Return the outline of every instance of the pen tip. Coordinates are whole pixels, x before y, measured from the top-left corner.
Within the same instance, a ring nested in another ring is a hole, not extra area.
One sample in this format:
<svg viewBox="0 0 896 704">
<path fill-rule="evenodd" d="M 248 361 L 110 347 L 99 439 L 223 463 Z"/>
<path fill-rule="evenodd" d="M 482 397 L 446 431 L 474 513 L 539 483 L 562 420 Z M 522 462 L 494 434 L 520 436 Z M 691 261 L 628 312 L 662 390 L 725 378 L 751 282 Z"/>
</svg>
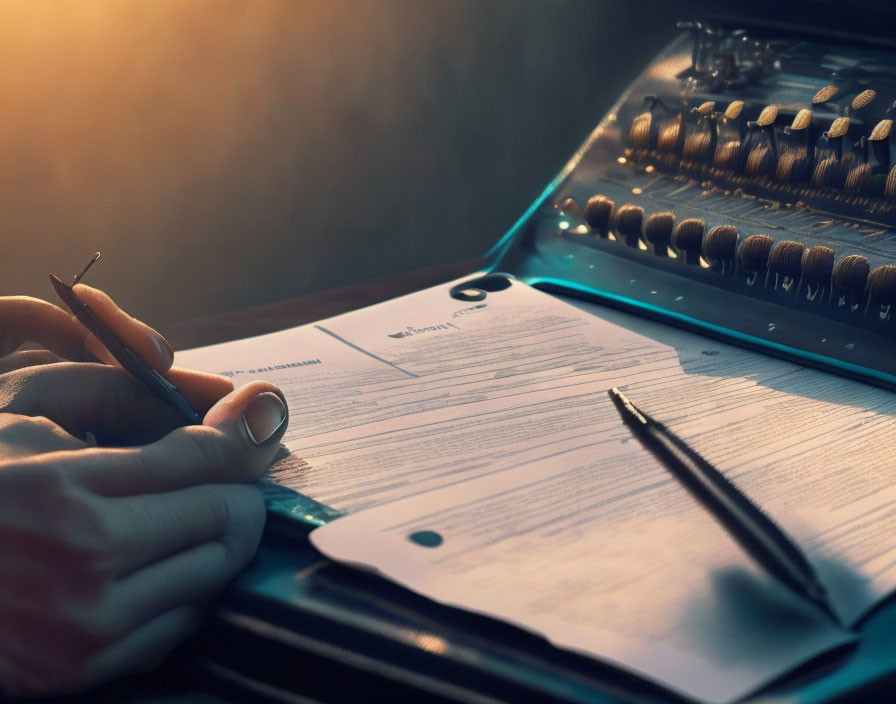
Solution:
<svg viewBox="0 0 896 704">
<path fill-rule="evenodd" d="M 51 284 L 57 296 L 61 301 L 65 301 L 70 296 L 74 295 L 66 283 L 57 276 L 51 273 L 49 275 Z"/>
<path fill-rule="evenodd" d="M 628 398 L 624 395 L 618 387 L 612 387 L 608 392 L 609 395 L 615 402 L 623 404 L 627 406 L 631 406 L 632 405 Z"/>
<path fill-rule="evenodd" d="M 71 286 L 74 287 L 82 278 L 87 272 L 101 257 L 101 252 L 97 251 L 81 272 L 75 276 L 72 282 Z"/>
<path fill-rule="evenodd" d="M 637 421 L 644 425 L 647 425 L 647 419 L 639 410 L 621 391 L 618 387 L 614 387 L 607 391 L 617 409 L 624 418 L 632 419 Z"/>
</svg>

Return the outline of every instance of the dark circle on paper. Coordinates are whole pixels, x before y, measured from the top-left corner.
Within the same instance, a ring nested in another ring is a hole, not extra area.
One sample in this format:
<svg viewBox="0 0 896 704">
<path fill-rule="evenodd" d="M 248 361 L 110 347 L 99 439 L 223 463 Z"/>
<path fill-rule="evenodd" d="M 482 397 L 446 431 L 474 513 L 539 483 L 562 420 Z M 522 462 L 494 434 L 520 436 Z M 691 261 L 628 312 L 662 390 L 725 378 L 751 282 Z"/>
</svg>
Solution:
<svg viewBox="0 0 896 704">
<path fill-rule="evenodd" d="M 443 542 L 442 535 L 433 531 L 425 530 L 423 531 L 419 531 L 409 534 L 408 539 L 417 544 L 424 547 L 433 548 L 440 546 Z"/>
<path fill-rule="evenodd" d="M 478 288 L 466 285 L 461 286 L 456 286 L 452 288 L 450 294 L 453 299 L 469 302 L 481 301 L 486 298 L 487 294 L 486 292 Z"/>
<path fill-rule="evenodd" d="M 450 291 L 451 297 L 457 300 L 466 301 L 480 301 L 485 299 L 488 293 L 492 293 L 505 290 L 511 286 L 511 280 L 508 276 L 503 274 L 493 273 L 478 278 L 463 282 L 452 287 Z"/>
<path fill-rule="evenodd" d="M 485 276 L 473 282 L 474 286 L 488 292 L 496 292 L 505 290 L 511 286 L 511 280 L 506 274 L 494 273 Z"/>
</svg>

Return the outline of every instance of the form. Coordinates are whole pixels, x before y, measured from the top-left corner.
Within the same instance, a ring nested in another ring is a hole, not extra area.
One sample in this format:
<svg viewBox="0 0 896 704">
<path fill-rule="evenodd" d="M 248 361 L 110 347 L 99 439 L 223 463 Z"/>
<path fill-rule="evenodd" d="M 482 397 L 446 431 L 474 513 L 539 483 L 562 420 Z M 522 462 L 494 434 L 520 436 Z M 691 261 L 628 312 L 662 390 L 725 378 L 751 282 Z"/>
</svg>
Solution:
<svg viewBox="0 0 896 704">
<path fill-rule="evenodd" d="M 517 458 L 519 465 L 494 474 L 357 513 L 324 526 L 311 533 L 312 542 L 331 558 L 372 570 L 440 602 L 495 616 L 540 634 L 556 645 L 609 661 L 684 695 L 711 702 L 727 702 L 741 697 L 815 655 L 852 640 L 852 636 L 758 570 L 728 536 L 637 442 L 619 436 L 583 448 L 557 447 Z"/>
<path fill-rule="evenodd" d="M 740 697 L 811 657 L 854 639 L 760 572 L 727 535 L 628 434 L 605 392 L 614 385 L 706 456 L 797 540 L 817 569 L 844 624 L 852 624 L 896 585 L 896 491 L 887 468 L 896 454 L 896 404 L 891 393 L 597 307 L 583 310 L 516 283 L 478 303 L 454 301 L 445 285 L 301 328 L 177 354 L 177 364 L 230 374 L 237 384 L 262 377 L 284 388 L 290 407 L 290 428 L 284 441 L 292 454 L 273 467 L 272 479 L 349 515 L 313 533 L 315 544 L 335 558 L 373 569 L 434 599 L 497 616 L 542 634 L 554 643 L 608 660 L 687 695 L 711 702 Z"/>
<path fill-rule="evenodd" d="M 559 443 L 589 442 L 599 425 L 619 422 L 598 410 L 623 369 L 630 379 L 665 378 L 679 369 L 675 350 L 614 325 L 595 326 L 591 315 L 517 282 L 481 302 L 462 302 L 448 296 L 449 285 L 438 287 L 314 324 L 255 338 L 178 353 L 177 364 L 230 375 L 238 385 L 260 377 L 279 385 L 287 397 L 291 417 L 284 443 L 293 454 L 274 466 L 271 479 L 346 513 L 496 470 L 522 452 Z"/>
</svg>

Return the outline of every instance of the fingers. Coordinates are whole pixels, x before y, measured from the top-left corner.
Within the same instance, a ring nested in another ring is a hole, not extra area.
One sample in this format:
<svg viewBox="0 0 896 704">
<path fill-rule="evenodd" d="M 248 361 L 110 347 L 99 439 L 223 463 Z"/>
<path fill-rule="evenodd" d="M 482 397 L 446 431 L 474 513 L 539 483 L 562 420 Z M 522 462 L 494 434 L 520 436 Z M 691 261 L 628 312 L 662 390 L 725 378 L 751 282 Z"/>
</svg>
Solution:
<svg viewBox="0 0 896 704">
<path fill-rule="evenodd" d="M 0 462 L 26 458 L 39 454 L 84 448 L 86 444 L 62 430 L 59 426 L 43 417 L 32 417 L 9 414 L 0 414 Z"/>
<path fill-rule="evenodd" d="M 0 375 L 23 368 L 33 366 L 56 363 L 63 361 L 60 357 L 48 350 L 40 349 L 32 349 L 14 352 L 4 357 L 0 358 Z"/>
<path fill-rule="evenodd" d="M 83 668 L 77 681 L 68 690 L 77 691 L 95 686 L 115 677 L 151 670 L 160 665 L 171 651 L 196 631 L 201 623 L 201 612 L 196 606 L 186 605 L 168 611 L 158 616 L 98 654 Z"/>
<path fill-rule="evenodd" d="M 264 506 L 260 491 L 256 486 L 247 483 L 188 487 L 178 491 L 107 499 L 105 510 L 106 526 L 115 553 L 121 556 L 116 572 L 120 575 L 126 575 L 191 547 L 221 538 L 233 524 L 250 527 L 254 536 L 254 526 L 264 525 Z"/>
<path fill-rule="evenodd" d="M 252 500 L 241 502 L 227 524 L 227 529 L 213 540 L 205 542 L 153 563 L 119 580 L 112 585 L 106 609 L 111 614 L 116 614 L 111 624 L 122 633 L 130 631 L 159 614 L 177 606 L 190 603 L 204 603 L 221 590 L 232 577 L 250 561 L 260 542 L 265 520 L 265 509 L 259 490 L 255 489 L 255 495 L 243 494 Z"/>
<path fill-rule="evenodd" d="M 249 560 L 257 547 L 264 524 L 264 506 L 256 487 L 226 484 L 256 480 L 276 455 L 287 423 L 286 403 L 278 389 L 263 382 L 256 382 L 231 393 L 216 403 L 206 416 L 206 425 L 181 428 L 146 447 L 113 449 L 89 448 L 34 454 L 5 465 L 0 477 L 6 477 L 5 507 L 0 516 L 11 536 L 9 560 L 0 559 L 0 573 L 16 576 L 15 583 L 0 589 L 0 631 L 14 634 L 18 669 L 7 678 L 0 670 L 2 687 L 11 682 L 23 693 L 81 688 L 136 669 L 153 667 L 198 625 L 198 605 L 218 591 Z M 94 365 L 73 365 L 103 369 L 110 379 L 116 374 L 131 379 L 121 370 Z M 50 422 L 27 418 L 29 423 L 53 432 Z M 15 679 L 24 673 L 36 673 L 36 678 Z M 43 592 L 31 584 L 48 584 Z"/>
<path fill-rule="evenodd" d="M 154 668 L 199 626 L 202 605 L 222 589 L 235 574 L 248 563 L 258 546 L 264 526 L 265 511 L 259 490 L 253 487 L 235 487 L 247 491 L 232 506 L 225 528 L 216 538 L 169 556 L 112 583 L 105 591 L 105 598 L 96 607 L 96 620 L 91 630 L 100 641 L 110 643 L 85 663 L 72 689 L 82 689 L 116 676 Z M 220 486 L 202 488 L 222 490 L 233 488 Z"/>
<path fill-rule="evenodd" d="M 130 445 L 155 441 L 171 430 L 184 424 L 182 416 L 150 391 L 148 387 L 120 368 L 97 364 L 58 363 L 50 365 L 22 368 L 2 378 L 12 391 L 0 397 L 0 412 L 48 417 L 77 438 L 91 432 L 101 443 Z M 232 391 L 232 383 L 224 377 L 180 369 L 169 372 L 171 377 L 197 411 L 202 415 L 223 396 Z"/>
<path fill-rule="evenodd" d="M 78 283 L 73 289 L 79 299 L 86 304 L 105 325 L 152 367 L 163 374 L 171 367 L 173 360 L 173 349 L 164 337 L 146 324 L 130 316 L 117 306 L 109 296 L 100 290 Z M 83 344 L 89 352 L 99 359 L 111 365 L 119 365 L 115 359 L 95 336 L 88 334 Z"/>
<path fill-rule="evenodd" d="M 234 390 L 233 382 L 229 379 L 220 375 L 185 369 L 176 367 L 172 367 L 165 375 L 190 402 L 193 407 L 203 414 L 221 399 Z"/>
<path fill-rule="evenodd" d="M 152 394 L 147 387 L 122 369 L 94 363 L 61 363 L 18 370 L 4 377 L 12 391 L 0 398 L 0 412 L 31 416 L 45 416 L 76 437 L 82 437 L 88 432 L 94 434 L 98 441 L 109 444 L 131 444 L 155 440 L 184 423 L 181 415 L 167 404 Z"/>
<path fill-rule="evenodd" d="M 285 401 L 279 389 L 265 382 L 253 382 L 233 392 L 218 402 L 205 416 L 205 425 L 178 428 L 158 441 L 140 448 L 122 449 L 92 449 L 58 456 L 55 461 L 78 483 L 93 492 L 107 496 L 124 496 L 172 491 L 201 484 L 250 482 L 258 479 L 274 458 L 288 422 L 288 413 Z"/>
<path fill-rule="evenodd" d="M 10 354 L 27 341 L 35 342 L 52 351 L 61 357 L 75 361 L 87 359 L 84 349 L 86 330 L 65 311 L 43 300 L 24 296 L 0 297 L 0 358 Z"/>
</svg>

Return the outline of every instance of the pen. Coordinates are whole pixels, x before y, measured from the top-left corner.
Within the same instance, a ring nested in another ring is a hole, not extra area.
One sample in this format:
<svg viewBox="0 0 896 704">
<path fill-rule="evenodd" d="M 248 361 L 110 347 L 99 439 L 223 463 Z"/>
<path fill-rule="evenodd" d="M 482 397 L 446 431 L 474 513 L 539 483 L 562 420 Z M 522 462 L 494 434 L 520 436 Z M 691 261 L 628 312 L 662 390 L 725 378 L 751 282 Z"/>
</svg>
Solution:
<svg viewBox="0 0 896 704">
<path fill-rule="evenodd" d="M 661 423 L 640 411 L 617 387 L 608 392 L 623 420 L 642 443 L 717 520 L 753 559 L 770 574 L 799 595 L 814 603 L 839 623 L 838 619 L 828 599 L 827 592 L 809 563 L 794 542 L 768 517 L 719 471 Z"/>
<path fill-rule="evenodd" d="M 99 319 L 87 305 L 78 298 L 72 288 L 55 275 L 50 274 L 50 280 L 58 296 L 87 330 L 93 333 L 125 370 L 144 383 L 159 398 L 181 413 L 189 424 L 201 424 L 202 419 L 173 384 L 146 363 L 142 358 Z M 75 282 L 82 276 L 83 272 L 76 277 Z M 97 254 L 91 263 L 99 258 Z"/>
</svg>

